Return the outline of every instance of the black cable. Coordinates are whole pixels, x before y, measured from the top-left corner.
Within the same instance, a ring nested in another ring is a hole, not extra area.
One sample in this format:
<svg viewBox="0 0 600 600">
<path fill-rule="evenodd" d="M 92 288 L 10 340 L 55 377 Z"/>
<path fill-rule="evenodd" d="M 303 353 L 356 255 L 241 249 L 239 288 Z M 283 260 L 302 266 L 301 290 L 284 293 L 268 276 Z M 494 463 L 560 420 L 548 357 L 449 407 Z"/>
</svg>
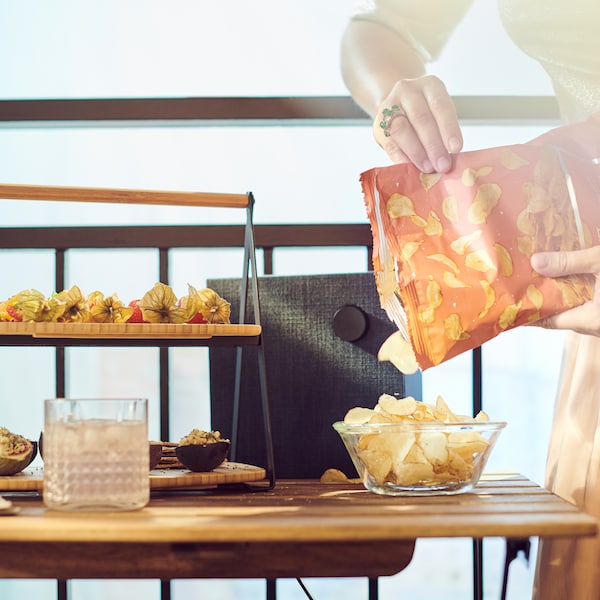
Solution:
<svg viewBox="0 0 600 600">
<path fill-rule="evenodd" d="M 300 578 L 296 578 L 296 580 L 302 589 L 309 600 L 314 600 L 312 596 L 306 587 L 303 582 Z"/>
</svg>

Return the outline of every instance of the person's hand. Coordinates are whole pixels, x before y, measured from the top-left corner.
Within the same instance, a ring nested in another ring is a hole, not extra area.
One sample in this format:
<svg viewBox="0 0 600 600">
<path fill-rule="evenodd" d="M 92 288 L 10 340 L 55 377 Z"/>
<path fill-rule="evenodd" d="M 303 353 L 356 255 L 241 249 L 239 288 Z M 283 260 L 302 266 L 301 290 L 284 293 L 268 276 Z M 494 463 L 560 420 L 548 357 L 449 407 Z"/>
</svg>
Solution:
<svg viewBox="0 0 600 600">
<path fill-rule="evenodd" d="M 600 289 L 598 281 L 600 277 L 600 245 L 588 249 L 568 252 L 547 252 L 534 254 L 531 258 L 531 266 L 540 275 L 552 277 L 560 277 L 575 274 L 589 274 L 593 275 L 595 286 L 593 299 L 582 305 L 533 323 L 537 326 L 552 329 L 569 329 L 579 333 L 600 336 Z"/>
<path fill-rule="evenodd" d="M 373 130 L 376 141 L 395 163 L 413 162 L 422 172 L 448 172 L 452 166 L 451 155 L 457 153 L 462 149 L 463 141 L 455 106 L 442 81 L 433 75 L 426 75 L 418 78 L 401 80 L 396 83 L 389 94 L 379 105 L 373 124 Z"/>
</svg>

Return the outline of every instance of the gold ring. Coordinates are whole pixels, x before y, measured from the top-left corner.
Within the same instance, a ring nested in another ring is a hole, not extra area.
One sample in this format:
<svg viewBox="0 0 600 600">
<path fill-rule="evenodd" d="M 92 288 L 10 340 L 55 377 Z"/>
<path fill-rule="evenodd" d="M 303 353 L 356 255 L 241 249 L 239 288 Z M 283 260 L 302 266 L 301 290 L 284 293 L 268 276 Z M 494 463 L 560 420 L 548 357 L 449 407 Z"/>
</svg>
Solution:
<svg viewBox="0 0 600 600">
<path fill-rule="evenodd" d="M 383 120 L 379 124 L 382 129 L 383 129 L 385 137 L 389 137 L 390 135 L 389 128 L 393 119 L 397 116 L 401 116 L 406 117 L 406 116 L 401 110 L 400 106 L 395 104 L 390 108 L 384 108 L 382 111 Z"/>
</svg>

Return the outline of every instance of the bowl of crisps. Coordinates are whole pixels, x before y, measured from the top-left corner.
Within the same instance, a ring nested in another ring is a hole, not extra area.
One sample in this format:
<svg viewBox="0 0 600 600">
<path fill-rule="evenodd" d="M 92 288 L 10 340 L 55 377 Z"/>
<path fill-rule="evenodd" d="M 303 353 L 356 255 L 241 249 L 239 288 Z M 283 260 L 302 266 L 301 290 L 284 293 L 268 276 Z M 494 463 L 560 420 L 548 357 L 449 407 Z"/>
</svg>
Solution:
<svg viewBox="0 0 600 600">
<path fill-rule="evenodd" d="M 383 393 L 374 409 L 358 407 L 349 410 L 344 420 L 334 423 L 333 427 L 339 434 L 365 487 L 372 492 L 385 495 L 406 496 L 443 495 L 466 493 L 476 486 L 501 431 L 506 426 L 506 422 L 492 422 L 485 413 L 481 412 L 474 418 L 454 414 L 440 395 L 435 404 L 428 404 L 409 397 L 400 399 Z"/>
</svg>

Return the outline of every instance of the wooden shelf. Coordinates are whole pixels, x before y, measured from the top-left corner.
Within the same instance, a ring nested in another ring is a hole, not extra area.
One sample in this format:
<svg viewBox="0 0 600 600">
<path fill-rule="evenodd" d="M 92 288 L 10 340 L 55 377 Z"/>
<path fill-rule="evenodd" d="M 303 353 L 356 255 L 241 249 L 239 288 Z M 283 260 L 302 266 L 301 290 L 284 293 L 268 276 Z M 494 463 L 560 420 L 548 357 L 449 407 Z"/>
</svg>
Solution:
<svg viewBox="0 0 600 600">
<path fill-rule="evenodd" d="M 49 322 L 0 322 L 0 335 L 19 335 L 37 338 L 76 338 L 80 339 L 93 338 L 152 339 L 162 338 L 169 339 L 210 339 L 216 337 L 250 337 L 260 335 L 261 329 L 260 325 L 246 324 L 182 324 L 160 323 L 83 323 L 69 322 L 65 323 Z"/>
<path fill-rule="evenodd" d="M 65 323 L 40 323 L 0 322 L 0 344 L 8 346 L 223 346 L 256 345 L 260 344 L 261 326 L 253 324 L 163 324 L 141 323 L 137 324 Z"/>
</svg>

